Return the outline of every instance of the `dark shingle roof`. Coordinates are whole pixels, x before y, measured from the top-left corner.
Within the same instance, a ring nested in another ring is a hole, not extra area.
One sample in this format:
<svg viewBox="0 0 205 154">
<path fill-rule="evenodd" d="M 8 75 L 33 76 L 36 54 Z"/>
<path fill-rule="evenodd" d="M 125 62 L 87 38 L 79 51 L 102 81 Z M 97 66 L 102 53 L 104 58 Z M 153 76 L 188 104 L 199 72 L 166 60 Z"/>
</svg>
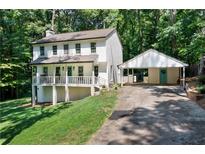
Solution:
<svg viewBox="0 0 205 154">
<path fill-rule="evenodd" d="M 44 43 L 61 42 L 66 41 L 81 40 L 90 39 L 105 38 L 115 31 L 115 29 L 113 28 L 109 29 L 100 29 L 94 30 L 82 31 L 76 32 L 64 33 L 51 35 L 47 37 L 45 37 L 39 40 L 32 42 L 32 44 L 40 44 Z"/>
<path fill-rule="evenodd" d="M 97 60 L 98 56 L 99 55 L 76 55 L 74 56 L 55 57 L 51 57 L 49 58 L 45 57 L 41 57 L 35 60 L 30 63 L 31 65 L 46 64 L 52 64 L 67 63 L 83 62 L 93 62 Z"/>
</svg>

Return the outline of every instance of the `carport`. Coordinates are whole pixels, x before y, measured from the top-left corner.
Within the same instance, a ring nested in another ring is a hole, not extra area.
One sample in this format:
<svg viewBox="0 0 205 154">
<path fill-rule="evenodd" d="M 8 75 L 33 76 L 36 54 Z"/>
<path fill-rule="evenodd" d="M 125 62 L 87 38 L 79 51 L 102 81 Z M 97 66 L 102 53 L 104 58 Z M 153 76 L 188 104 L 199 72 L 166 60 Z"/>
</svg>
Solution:
<svg viewBox="0 0 205 154">
<path fill-rule="evenodd" d="M 151 84 L 177 84 L 181 83 L 185 88 L 185 67 L 188 66 L 188 65 L 177 59 L 164 54 L 153 49 L 150 49 L 146 51 L 127 61 L 120 65 L 119 66 L 121 79 L 121 83 L 123 84 L 127 83 L 132 84 L 136 83 Z"/>
</svg>

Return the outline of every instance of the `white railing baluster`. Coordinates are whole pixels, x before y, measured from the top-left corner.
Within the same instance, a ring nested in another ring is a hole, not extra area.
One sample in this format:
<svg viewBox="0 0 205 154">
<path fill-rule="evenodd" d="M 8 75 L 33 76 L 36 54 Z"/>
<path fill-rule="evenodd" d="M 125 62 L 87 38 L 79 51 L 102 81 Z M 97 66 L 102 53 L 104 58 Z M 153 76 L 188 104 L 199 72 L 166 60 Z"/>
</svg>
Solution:
<svg viewBox="0 0 205 154">
<path fill-rule="evenodd" d="M 100 85 L 105 85 L 106 83 L 105 79 L 98 77 L 88 76 L 58 76 L 52 77 L 54 76 L 38 76 L 40 77 L 33 76 L 32 79 L 32 83 L 35 84 L 37 83 L 37 79 L 39 78 L 39 84 L 54 84 L 54 80 L 55 80 L 55 84 L 62 84 L 62 85 L 66 84 L 70 85 L 68 84 L 81 85 L 93 85 L 91 84 Z"/>
</svg>

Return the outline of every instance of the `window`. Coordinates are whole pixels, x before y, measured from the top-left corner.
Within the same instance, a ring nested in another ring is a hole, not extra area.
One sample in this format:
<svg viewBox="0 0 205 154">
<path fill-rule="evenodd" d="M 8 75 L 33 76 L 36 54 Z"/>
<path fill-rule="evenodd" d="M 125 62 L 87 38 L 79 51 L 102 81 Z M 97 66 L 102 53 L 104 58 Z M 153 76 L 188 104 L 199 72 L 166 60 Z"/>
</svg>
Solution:
<svg viewBox="0 0 205 154">
<path fill-rule="evenodd" d="M 44 50 L 44 46 L 40 46 L 40 56 L 44 56 L 45 55 Z"/>
<path fill-rule="evenodd" d="M 56 67 L 56 74 L 54 75 L 59 76 L 60 76 L 60 67 Z"/>
<path fill-rule="evenodd" d="M 91 43 L 91 53 L 96 53 L 96 43 Z"/>
<path fill-rule="evenodd" d="M 75 44 L 76 52 L 76 54 L 80 54 L 81 52 L 81 45 L 79 44 Z"/>
<path fill-rule="evenodd" d="M 97 78 L 98 76 L 99 73 L 98 72 L 98 66 L 94 66 L 94 74 Z"/>
<path fill-rule="evenodd" d="M 53 46 L 53 55 L 57 55 L 57 46 Z"/>
<path fill-rule="evenodd" d="M 128 69 L 123 69 L 123 76 L 128 76 Z"/>
<path fill-rule="evenodd" d="M 64 46 L 64 54 L 68 54 L 69 52 L 69 46 L 70 45 L 66 44 Z"/>
<path fill-rule="evenodd" d="M 132 69 L 129 69 L 129 75 L 133 74 L 132 73 Z"/>
<path fill-rule="evenodd" d="M 83 66 L 79 66 L 78 69 L 78 76 L 83 76 Z"/>
<path fill-rule="evenodd" d="M 44 75 L 48 75 L 48 67 L 43 67 L 43 73 Z"/>
</svg>

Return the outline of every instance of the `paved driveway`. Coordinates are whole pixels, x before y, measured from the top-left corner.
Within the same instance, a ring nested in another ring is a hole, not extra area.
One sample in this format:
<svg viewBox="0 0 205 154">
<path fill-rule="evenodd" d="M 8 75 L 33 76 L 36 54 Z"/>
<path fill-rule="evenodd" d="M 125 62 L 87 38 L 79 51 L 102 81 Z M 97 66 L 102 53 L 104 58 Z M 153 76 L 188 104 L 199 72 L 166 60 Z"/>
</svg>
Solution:
<svg viewBox="0 0 205 154">
<path fill-rule="evenodd" d="M 87 144 L 205 144 L 205 110 L 204 110 L 196 104 L 190 101 L 179 87 L 173 86 L 125 86 L 119 90 L 118 103 L 110 118 L 108 119 L 102 127 L 91 139 Z"/>
</svg>

